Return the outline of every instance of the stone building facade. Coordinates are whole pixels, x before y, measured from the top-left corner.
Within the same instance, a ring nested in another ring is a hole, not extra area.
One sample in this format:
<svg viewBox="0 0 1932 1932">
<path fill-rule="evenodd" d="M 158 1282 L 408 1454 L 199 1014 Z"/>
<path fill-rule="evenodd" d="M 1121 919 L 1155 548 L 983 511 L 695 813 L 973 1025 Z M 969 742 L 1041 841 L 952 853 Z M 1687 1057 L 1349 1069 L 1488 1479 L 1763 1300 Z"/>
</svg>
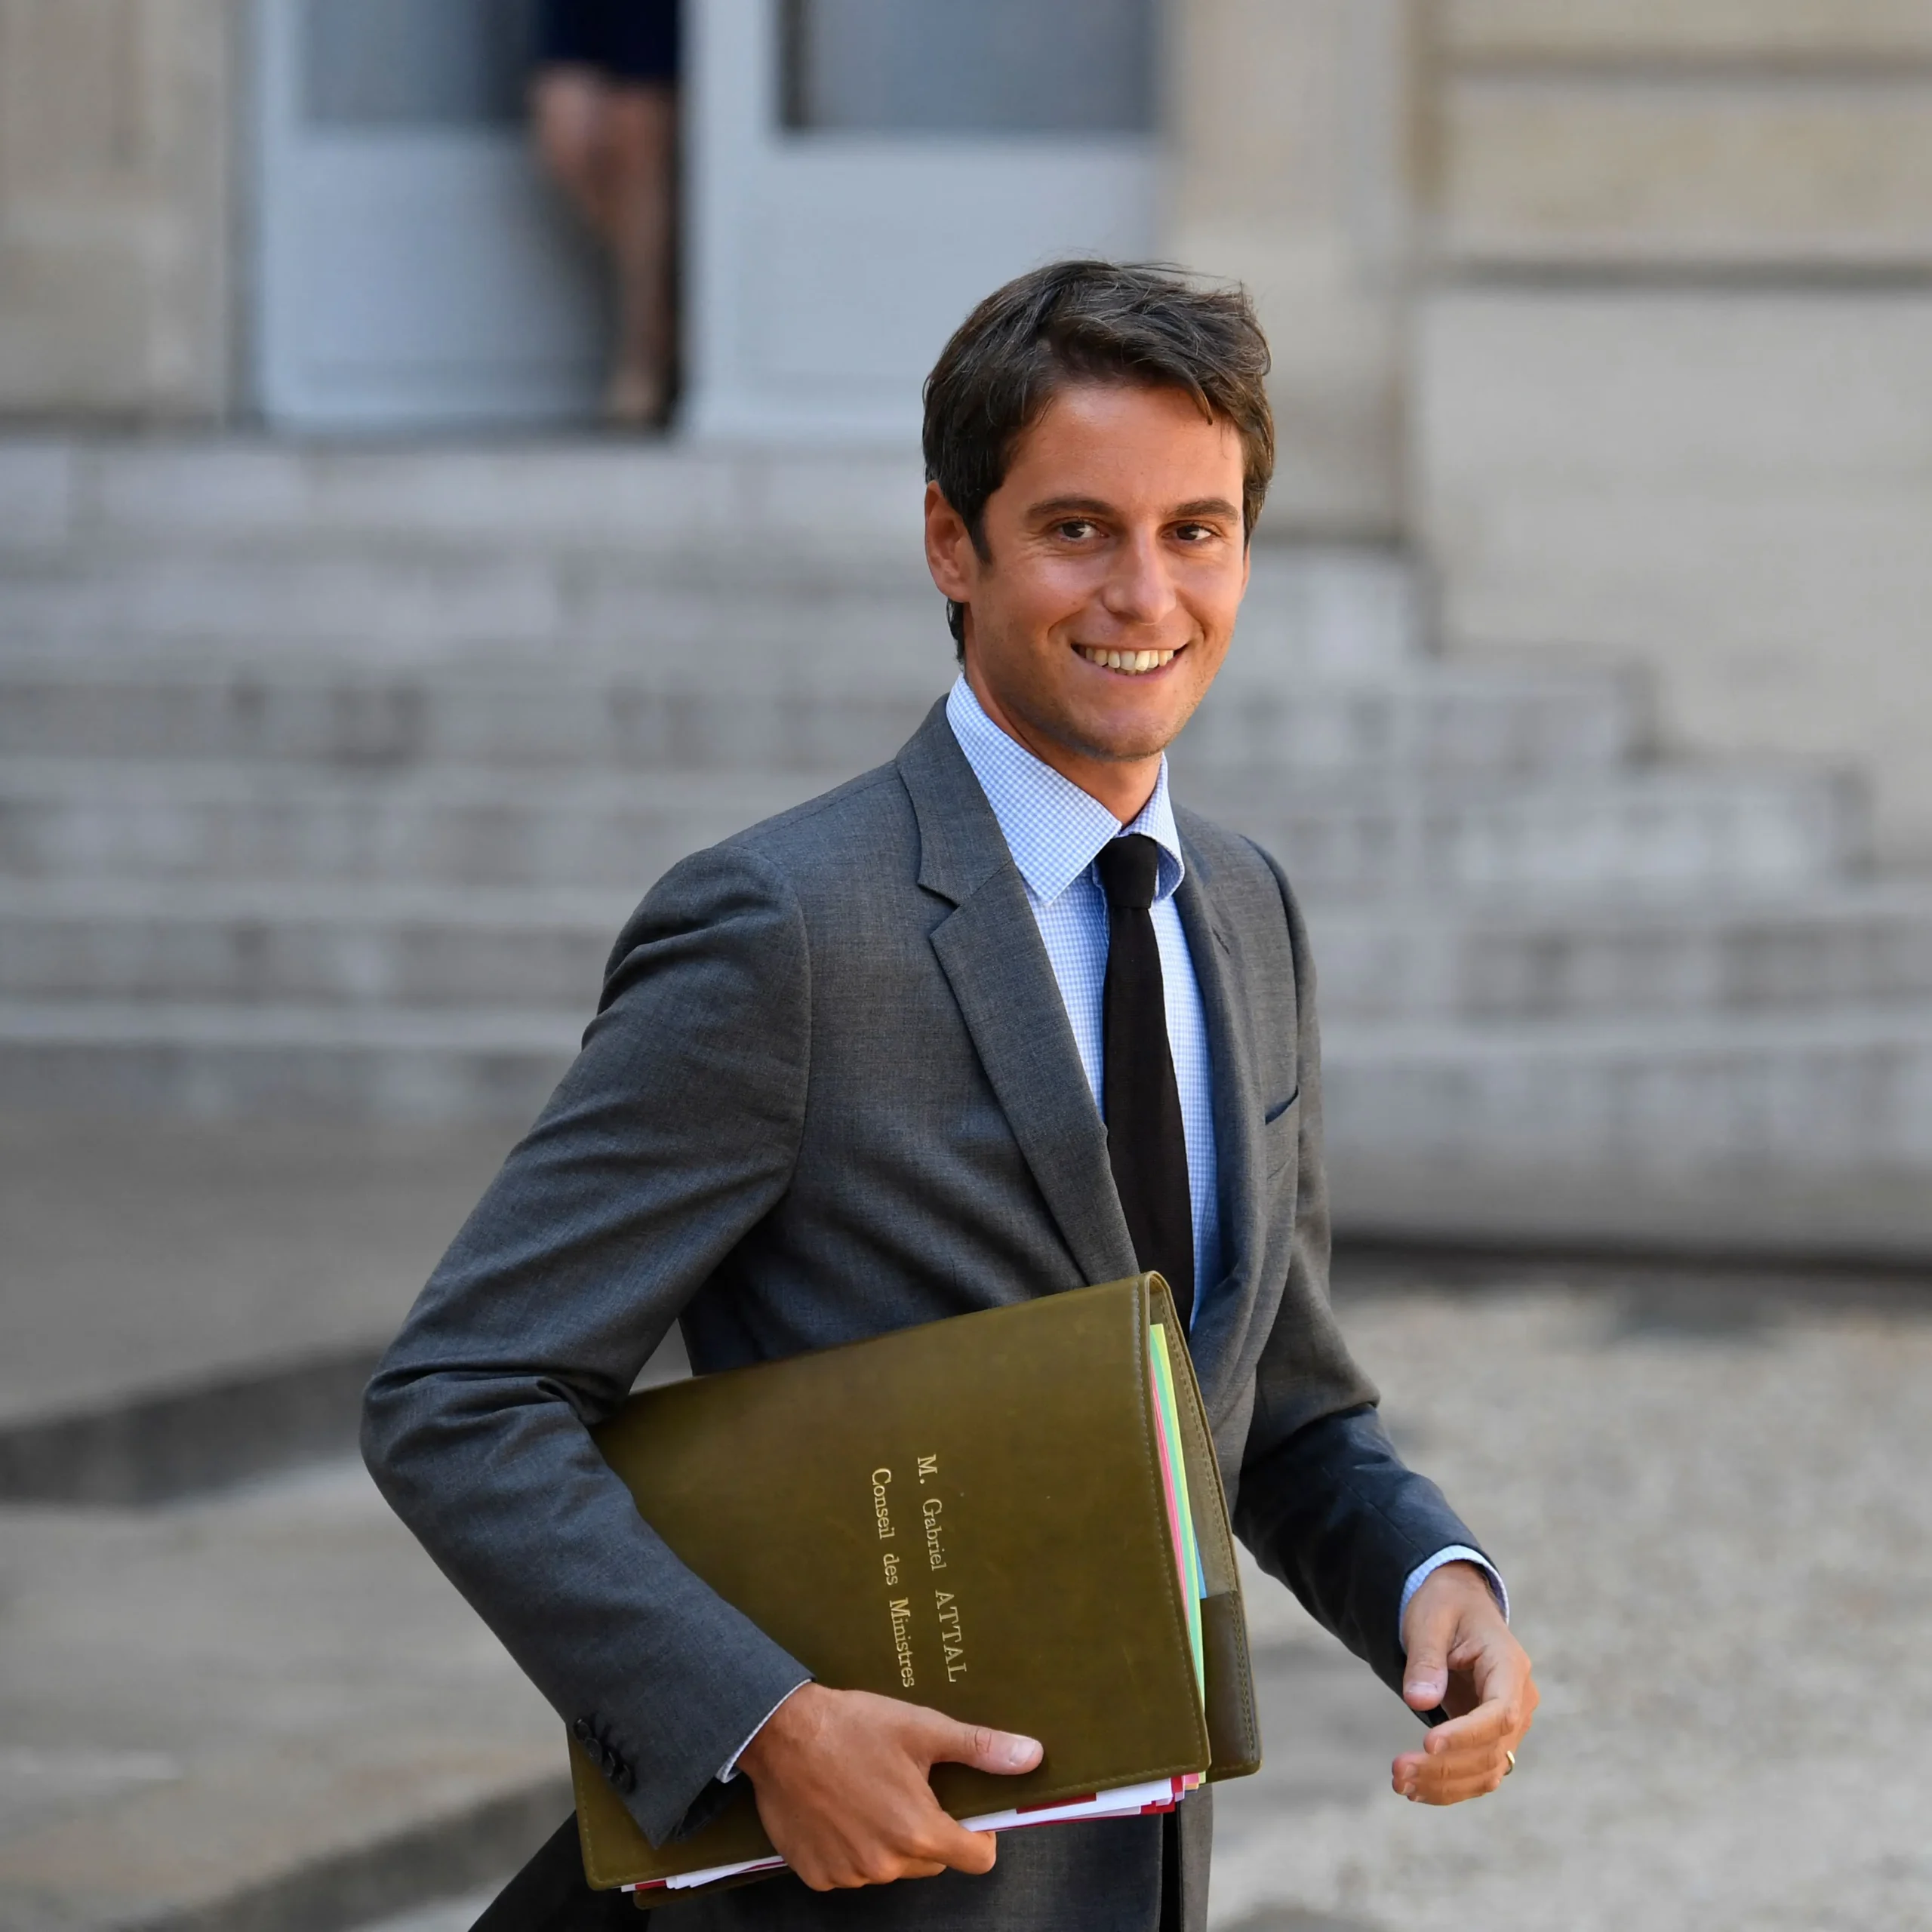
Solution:
<svg viewBox="0 0 1932 1932">
<path fill-rule="evenodd" d="M 1167 0 L 1163 248 L 1174 258 L 1248 280 L 1270 321 L 1284 451 L 1275 532 L 1407 543 L 1426 562 L 1450 651 L 1609 654 L 1648 666 L 1667 744 L 1742 757 L 1763 751 L 1858 764 L 1875 786 L 1882 851 L 1906 861 L 1932 857 L 1932 0 Z M 19 424 L 239 426 L 252 420 L 251 30 L 248 0 L 0 0 L 0 411 Z"/>
<path fill-rule="evenodd" d="M 1873 782 L 1881 849 L 1901 861 L 1932 857 L 1932 7 L 1921 0 L 1457 0 L 1435 10 L 1426 91 L 1426 260 L 1411 334 L 1411 524 L 1438 569 L 1449 637 L 1537 649 L 1589 645 L 1638 656 L 1653 672 L 1664 728 L 1678 745 L 1741 755 L 1764 749 L 1859 764 Z"/>
<path fill-rule="evenodd" d="M 229 0 L 0 0 L 0 412 L 26 422 L 216 424 L 232 419 L 241 402 L 237 204 L 246 184 L 237 160 L 238 9 Z"/>
</svg>

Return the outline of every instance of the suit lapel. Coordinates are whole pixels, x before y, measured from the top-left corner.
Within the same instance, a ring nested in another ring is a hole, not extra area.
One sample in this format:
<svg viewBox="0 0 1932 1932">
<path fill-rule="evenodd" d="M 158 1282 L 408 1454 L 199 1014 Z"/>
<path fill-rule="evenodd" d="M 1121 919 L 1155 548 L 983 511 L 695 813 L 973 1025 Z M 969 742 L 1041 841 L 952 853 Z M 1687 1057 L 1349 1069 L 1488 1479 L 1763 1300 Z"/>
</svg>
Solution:
<svg viewBox="0 0 1932 1932">
<path fill-rule="evenodd" d="M 1063 1001 L 1022 881 L 989 805 L 946 720 L 942 702 L 897 761 L 921 829 L 920 886 L 952 902 L 955 909 L 935 929 L 931 941 L 986 1072 L 1030 1170 L 1084 1281 L 1104 1282 L 1135 1272 L 1133 1245 L 1112 1181 L 1104 1126 L 1095 1106 Z"/>
<path fill-rule="evenodd" d="M 1115 1280 L 1136 1271 L 1133 1245 L 1112 1177 L 1106 1139 L 1023 885 L 1015 872 L 1008 880 L 992 879 L 940 926 L 932 940 L 985 1070 L 1029 1168 L 1086 1281 Z"/>
<path fill-rule="evenodd" d="M 1214 881 L 1192 841 L 1186 842 L 1186 871 L 1176 898 L 1202 1001 L 1211 1057 L 1223 1278 L 1207 1291 L 1190 1340 L 1197 1371 L 1213 1407 L 1220 1370 L 1238 1359 L 1254 1309 L 1254 1264 L 1263 1244 L 1260 1222 L 1263 1193 L 1258 1129 L 1263 1103 L 1257 1093 L 1247 1018 L 1238 985 L 1233 945 L 1214 901 Z"/>
</svg>

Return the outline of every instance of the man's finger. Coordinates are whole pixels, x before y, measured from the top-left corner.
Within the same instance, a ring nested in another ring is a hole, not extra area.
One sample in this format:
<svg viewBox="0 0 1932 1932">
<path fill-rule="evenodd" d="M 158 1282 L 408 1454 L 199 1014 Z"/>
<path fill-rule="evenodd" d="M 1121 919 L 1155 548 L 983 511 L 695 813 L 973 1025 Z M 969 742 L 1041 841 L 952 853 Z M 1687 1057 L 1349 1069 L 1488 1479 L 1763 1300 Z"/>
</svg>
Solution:
<svg viewBox="0 0 1932 1932">
<path fill-rule="evenodd" d="M 950 1869 L 971 1875 L 982 1875 L 992 1869 L 997 1857 L 997 1835 L 991 1832 L 968 1832 L 934 1802 L 932 1817 L 924 1821 L 900 1854 L 895 1869 L 869 1877 L 866 1882 L 886 1882 L 899 1877 L 935 1875 L 939 1870 Z"/>
<path fill-rule="evenodd" d="M 954 1830 L 949 1835 L 949 1849 L 944 1861 L 950 1868 L 971 1875 L 983 1875 L 992 1870 L 997 1858 L 997 1835 L 991 1832 L 967 1832 L 949 1818 Z"/>
<path fill-rule="evenodd" d="M 1428 1730 L 1417 1746 L 1417 1755 L 1433 1759 L 1513 1743 L 1528 1727 L 1527 1720 L 1512 1699 L 1497 1697 L 1485 1700 L 1461 1715 L 1445 1721 Z"/>
<path fill-rule="evenodd" d="M 1395 1760 L 1392 1766 L 1392 1784 L 1400 1795 L 1411 1795 L 1420 1786 L 1434 1789 L 1493 1777 L 1499 1778 L 1507 1772 L 1509 1746 L 1500 1740 L 1484 1746 L 1471 1747 L 1447 1755 L 1404 1754 Z"/>
<path fill-rule="evenodd" d="M 935 1715 L 937 1721 L 930 1748 L 932 1762 L 955 1762 L 1003 1776 L 1021 1774 L 1034 1769 L 1043 1758 L 1043 1746 L 1035 1739 L 986 1727 L 962 1724 Z"/>
<path fill-rule="evenodd" d="M 1454 1776 L 1471 1766 L 1487 1767 L 1506 1762 L 1508 1752 L 1515 1748 L 1508 1734 L 1487 1743 L 1467 1743 L 1446 1752 L 1416 1752 L 1402 1754 L 1394 1761 L 1392 1768 L 1398 1778 L 1404 1775 Z"/>
<path fill-rule="evenodd" d="M 1454 1805 L 1494 1792 L 1499 1787 L 1506 1773 L 1501 1760 L 1493 1764 L 1476 1765 L 1448 1777 L 1417 1778 L 1401 1790 L 1403 1795 L 1417 1802 L 1441 1806 Z"/>
<path fill-rule="evenodd" d="M 948 1868 L 977 1876 L 992 1870 L 997 1857 L 997 1836 L 990 1832 L 968 1832 L 937 1804 L 928 1789 L 913 1803 L 910 1813 L 881 1826 L 866 1841 L 848 1843 L 831 1854 L 793 1861 L 794 1868 L 814 1890 L 841 1889 L 891 1883 L 903 1878 L 935 1876 Z"/>
<path fill-rule="evenodd" d="M 1511 1700 L 1499 1697 L 1487 1700 L 1463 1715 L 1448 1720 L 1432 1730 L 1423 1743 L 1423 1749 L 1431 1756 L 1491 1743 L 1524 1728 Z"/>
<path fill-rule="evenodd" d="M 1409 1707 L 1420 1712 L 1432 1710 L 1441 1704 L 1447 1693 L 1449 1677 L 1447 1620 L 1441 1632 L 1433 1627 L 1424 1629 L 1411 1647 L 1405 1663 L 1403 1696 Z"/>
</svg>

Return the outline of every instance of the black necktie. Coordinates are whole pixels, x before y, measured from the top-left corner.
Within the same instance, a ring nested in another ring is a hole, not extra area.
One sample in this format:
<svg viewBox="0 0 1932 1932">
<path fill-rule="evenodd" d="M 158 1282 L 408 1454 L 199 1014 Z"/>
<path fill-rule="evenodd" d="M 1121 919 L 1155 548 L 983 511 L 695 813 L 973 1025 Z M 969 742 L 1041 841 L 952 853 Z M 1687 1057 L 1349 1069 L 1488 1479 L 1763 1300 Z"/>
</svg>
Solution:
<svg viewBox="0 0 1932 1932">
<path fill-rule="evenodd" d="M 1109 841 L 1096 861 L 1109 903 L 1109 946 L 1104 986 L 1103 1096 L 1111 1168 L 1140 1267 L 1160 1272 L 1173 1293 L 1184 1330 L 1191 1319 L 1194 1291 L 1192 1220 L 1182 1114 L 1167 1029 L 1161 961 L 1150 912 L 1157 884 L 1159 848 L 1152 838 L 1133 834 Z"/>
</svg>

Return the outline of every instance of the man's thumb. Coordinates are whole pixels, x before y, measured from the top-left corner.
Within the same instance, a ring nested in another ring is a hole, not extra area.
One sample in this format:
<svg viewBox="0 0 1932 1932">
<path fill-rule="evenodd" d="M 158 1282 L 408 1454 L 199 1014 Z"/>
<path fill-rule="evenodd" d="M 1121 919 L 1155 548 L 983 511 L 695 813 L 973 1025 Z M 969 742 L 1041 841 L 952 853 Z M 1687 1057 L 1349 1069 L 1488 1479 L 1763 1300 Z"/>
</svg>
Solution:
<svg viewBox="0 0 1932 1932">
<path fill-rule="evenodd" d="M 1430 1637 L 1419 1640 L 1411 1651 L 1405 1664 L 1403 1691 L 1404 1700 L 1412 1709 L 1425 1713 L 1441 1705 L 1448 1688 L 1448 1668 L 1445 1649 L 1435 1638 Z"/>
<path fill-rule="evenodd" d="M 1043 1749 L 1038 1740 L 986 1727 L 954 1724 L 950 1740 L 942 1740 L 946 1747 L 936 1752 L 934 1761 L 957 1762 L 995 1774 L 1014 1774 L 1032 1770 L 1042 1761 Z"/>
</svg>

